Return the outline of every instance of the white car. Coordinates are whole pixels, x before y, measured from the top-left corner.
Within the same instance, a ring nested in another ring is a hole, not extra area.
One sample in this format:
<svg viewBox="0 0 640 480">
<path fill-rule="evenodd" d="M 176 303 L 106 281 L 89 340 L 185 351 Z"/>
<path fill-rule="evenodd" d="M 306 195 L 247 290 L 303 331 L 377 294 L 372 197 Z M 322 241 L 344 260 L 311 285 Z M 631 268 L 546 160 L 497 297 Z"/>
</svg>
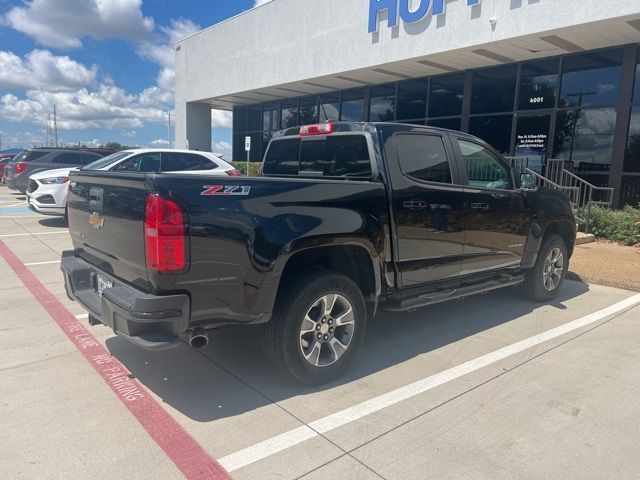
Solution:
<svg viewBox="0 0 640 480">
<path fill-rule="evenodd" d="M 231 165 L 212 153 L 186 150 L 134 149 L 118 152 L 98 160 L 82 168 L 82 170 L 95 170 L 129 172 L 159 172 L 193 174 L 202 174 L 240 176 L 240 172 Z M 37 173 L 30 177 L 26 197 L 29 208 L 43 215 L 66 216 L 67 195 L 69 182 L 69 173 L 79 168 L 65 168 Z"/>
</svg>

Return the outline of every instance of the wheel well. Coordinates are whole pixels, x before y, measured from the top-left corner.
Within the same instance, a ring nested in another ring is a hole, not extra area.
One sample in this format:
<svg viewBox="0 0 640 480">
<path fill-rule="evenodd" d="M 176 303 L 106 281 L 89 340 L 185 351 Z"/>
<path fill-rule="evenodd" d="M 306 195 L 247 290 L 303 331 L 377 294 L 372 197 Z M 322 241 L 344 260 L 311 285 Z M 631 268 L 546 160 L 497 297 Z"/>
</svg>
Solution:
<svg viewBox="0 0 640 480">
<path fill-rule="evenodd" d="M 287 262 L 283 271 L 278 291 L 278 297 L 287 291 L 286 285 L 293 279 L 311 270 L 331 270 L 342 274 L 353 280 L 363 293 L 369 315 L 375 313 L 377 302 L 375 278 L 374 270 L 369 252 L 363 247 L 351 245 L 344 246 L 332 246 L 313 248 L 295 253 Z"/>
<path fill-rule="evenodd" d="M 575 244 L 575 232 L 573 228 L 569 223 L 565 223 L 557 222 L 549 225 L 545 233 L 545 237 L 546 237 L 552 234 L 557 234 L 562 237 L 566 244 L 569 256 L 571 256 L 573 252 Z"/>
</svg>

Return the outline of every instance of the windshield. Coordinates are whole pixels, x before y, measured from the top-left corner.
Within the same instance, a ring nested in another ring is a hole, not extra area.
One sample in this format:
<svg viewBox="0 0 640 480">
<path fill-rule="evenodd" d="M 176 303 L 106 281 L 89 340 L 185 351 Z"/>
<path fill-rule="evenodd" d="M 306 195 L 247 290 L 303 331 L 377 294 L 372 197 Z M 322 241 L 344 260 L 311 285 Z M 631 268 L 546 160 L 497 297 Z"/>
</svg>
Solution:
<svg viewBox="0 0 640 480">
<path fill-rule="evenodd" d="M 99 170 L 108 166 L 123 159 L 128 156 L 134 153 L 129 151 L 121 151 L 100 159 L 89 164 L 81 168 L 81 170 Z"/>
</svg>

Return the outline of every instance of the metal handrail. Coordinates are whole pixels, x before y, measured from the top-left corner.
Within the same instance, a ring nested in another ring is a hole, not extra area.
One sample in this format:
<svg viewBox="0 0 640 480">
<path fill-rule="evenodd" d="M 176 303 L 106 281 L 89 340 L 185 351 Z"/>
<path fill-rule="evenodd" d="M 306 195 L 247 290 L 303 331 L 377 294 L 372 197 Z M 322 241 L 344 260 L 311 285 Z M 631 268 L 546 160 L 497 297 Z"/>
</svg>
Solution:
<svg viewBox="0 0 640 480">
<path fill-rule="evenodd" d="M 546 188 L 548 188 L 560 191 L 564 193 L 568 196 L 570 201 L 572 205 L 576 208 L 577 203 L 579 196 L 580 191 L 579 187 L 564 186 L 556 183 L 531 169 L 525 166 L 525 172 L 533 175 L 536 180 L 536 185 Z"/>
<path fill-rule="evenodd" d="M 547 162 L 549 178 L 556 183 L 565 186 L 576 187 L 580 189 L 580 195 L 577 206 L 580 207 L 594 203 L 593 196 L 594 192 L 604 192 L 605 201 L 598 201 L 598 203 L 608 206 L 612 206 L 615 189 L 611 187 L 602 187 L 596 186 L 584 179 L 578 176 L 564 168 L 564 159 L 549 159 Z"/>
</svg>

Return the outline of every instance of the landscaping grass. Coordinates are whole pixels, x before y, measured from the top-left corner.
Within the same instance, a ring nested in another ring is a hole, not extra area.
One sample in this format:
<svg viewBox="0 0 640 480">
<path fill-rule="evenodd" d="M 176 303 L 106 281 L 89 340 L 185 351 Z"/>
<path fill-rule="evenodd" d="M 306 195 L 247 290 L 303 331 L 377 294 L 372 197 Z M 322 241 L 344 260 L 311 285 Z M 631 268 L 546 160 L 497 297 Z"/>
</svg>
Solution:
<svg viewBox="0 0 640 480">
<path fill-rule="evenodd" d="M 580 230 L 585 231 L 587 217 L 589 217 L 589 232 L 599 238 L 630 246 L 640 243 L 640 209 L 628 206 L 621 210 L 615 210 L 599 206 L 592 206 L 588 215 L 586 207 L 580 210 L 577 215 L 581 219 L 580 224 Z"/>
</svg>

